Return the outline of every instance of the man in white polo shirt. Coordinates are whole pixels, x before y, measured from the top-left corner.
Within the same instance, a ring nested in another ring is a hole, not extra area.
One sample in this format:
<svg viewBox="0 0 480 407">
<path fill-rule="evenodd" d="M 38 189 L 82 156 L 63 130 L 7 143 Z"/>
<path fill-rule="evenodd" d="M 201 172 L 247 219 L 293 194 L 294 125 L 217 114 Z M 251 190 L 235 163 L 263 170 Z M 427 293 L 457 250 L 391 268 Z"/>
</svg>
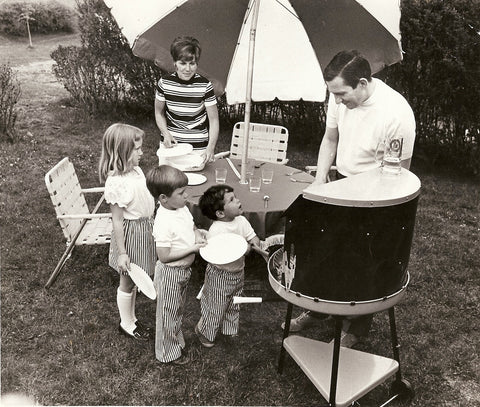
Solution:
<svg viewBox="0 0 480 407">
<path fill-rule="evenodd" d="M 324 70 L 324 78 L 330 93 L 327 112 L 326 129 L 319 151 L 315 183 L 325 183 L 331 166 L 336 158 L 337 179 L 350 176 L 370 170 L 379 166 L 376 155 L 377 147 L 379 152 L 379 161 L 383 152 L 382 142 L 386 137 L 403 136 L 403 143 L 401 165 L 405 168 L 409 169 L 413 152 L 415 136 L 415 119 L 411 107 L 403 96 L 380 80 L 371 76 L 370 63 L 356 51 L 342 51 L 336 55 Z M 342 332 L 342 346 L 350 347 L 357 343 L 361 337 L 367 336 L 372 322 L 372 314 L 345 320 Z M 290 330 L 294 332 L 319 323 L 327 316 L 306 311 L 296 318 L 291 320 Z"/>
</svg>

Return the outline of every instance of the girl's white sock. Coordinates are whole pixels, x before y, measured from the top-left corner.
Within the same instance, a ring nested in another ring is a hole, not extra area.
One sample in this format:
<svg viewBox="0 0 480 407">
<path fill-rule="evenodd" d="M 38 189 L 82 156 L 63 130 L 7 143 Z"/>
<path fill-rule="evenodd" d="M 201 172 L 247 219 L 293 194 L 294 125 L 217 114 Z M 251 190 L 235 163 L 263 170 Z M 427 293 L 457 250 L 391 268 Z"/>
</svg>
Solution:
<svg viewBox="0 0 480 407">
<path fill-rule="evenodd" d="M 129 333 L 132 333 L 136 326 L 135 324 L 134 317 L 132 314 L 132 302 L 134 308 L 134 304 L 135 298 L 132 292 L 128 293 L 121 291 L 119 287 L 117 290 L 117 305 L 119 310 L 120 318 L 121 319 L 120 324 L 123 329 Z"/>
<path fill-rule="evenodd" d="M 137 292 L 137 288 L 135 285 L 131 293 L 132 294 L 131 307 L 131 314 L 133 318 L 133 319 L 134 324 L 137 320 L 136 313 L 135 315 L 136 298 Z"/>
</svg>

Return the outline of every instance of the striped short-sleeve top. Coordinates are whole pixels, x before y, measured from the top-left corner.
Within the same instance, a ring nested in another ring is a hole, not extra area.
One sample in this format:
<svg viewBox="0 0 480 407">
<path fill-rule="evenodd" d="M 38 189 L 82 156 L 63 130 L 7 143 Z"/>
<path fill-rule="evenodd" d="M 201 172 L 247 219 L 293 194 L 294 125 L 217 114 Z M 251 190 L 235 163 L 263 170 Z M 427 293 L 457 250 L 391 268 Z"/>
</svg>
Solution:
<svg viewBox="0 0 480 407">
<path fill-rule="evenodd" d="M 207 106 L 213 106 L 217 103 L 212 84 L 209 80 L 199 74 L 195 74 L 191 79 L 187 81 L 180 79 L 176 72 L 159 79 L 156 89 L 156 99 L 165 102 L 166 106 L 165 110 L 166 114 L 167 128 L 177 142 L 192 144 L 195 150 L 200 150 L 206 148 L 208 141 L 208 119 L 206 109 Z"/>
</svg>

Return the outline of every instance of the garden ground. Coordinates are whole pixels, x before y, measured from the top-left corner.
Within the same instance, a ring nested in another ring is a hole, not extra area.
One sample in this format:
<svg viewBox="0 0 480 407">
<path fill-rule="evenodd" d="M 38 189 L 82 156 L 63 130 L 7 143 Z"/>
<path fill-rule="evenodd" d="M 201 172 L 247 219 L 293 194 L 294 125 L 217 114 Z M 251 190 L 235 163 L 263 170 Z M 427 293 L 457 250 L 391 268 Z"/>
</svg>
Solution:
<svg viewBox="0 0 480 407">
<path fill-rule="evenodd" d="M 201 273 L 194 273 L 189 288 L 184 330 L 193 362 L 183 367 L 159 366 L 154 359 L 153 343 L 139 344 L 118 335 L 115 293 L 118 278 L 106 265 L 107 248 L 78 248 L 50 291 L 42 288 L 63 250 L 65 244 L 43 181 L 44 174 L 64 156 L 71 157 L 83 187 L 98 186 L 96 170 L 103 131 L 115 118 L 95 119 L 85 115 L 68 101 L 68 94 L 56 81 L 50 70 L 49 53 L 59 44 L 66 45 L 78 43 L 78 35 L 34 37 L 34 48 L 29 50 L 23 40 L 0 38 L 0 53 L 17 70 L 22 89 L 17 127 L 20 138 L 16 144 L 0 143 L 1 282 L 1 393 L 19 392 L 29 395 L 42 405 L 282 405 L 303 406 L 320 405 L 325 401 L 292 360 L 288 358 L 283 375 L 276 374 L 276 365 L 281 343 L 280 323 L 284 317 L 286 305 L 280 301 L 241 306 L 241 336 L 233 343 L 222 338 L 214 348 L 207 350 L 199 346 L 192 330 L 199 316 L 198 302 L 194 298 L 201 284 Z M 463 178 L 452 172 L 427 170 L 414 160 L 412 168 L 423 183 L 409 268 L 412 278 L 406 297 L 396 308 L 403 374 L 415 386 L 416 396 L 410 403 L 394 402 L 396 406 L 445 406 L 472 407 L 480 405 L 479 320 L 479 285 L 480 187 L 477 180 Z M 391 357 L 387 316 L 383 313 L 376 316 L 369 340 L 359 348 L 365 351 Z M 154 166 L 158 133 L 152 118 L 144 119 L 122 119 L 147 130 L 143 168 Z M 292 140 L 289 155 L 291 165 L 298 168 L 316 161 L 316 150 L 305 151 Z M 378 405 L 385 400 L 391 380 L 373 390 L 360 400 L 362 407 Z M 140 295 L 138 314 L 153 325 L 155 305 L 152 301 Z M 332 325 L 306 330 L 305 336 L 327 341 L 332 337 Z M 225 128 L 219 145 L 228 147 L 230 130 Z"/>
</svg>

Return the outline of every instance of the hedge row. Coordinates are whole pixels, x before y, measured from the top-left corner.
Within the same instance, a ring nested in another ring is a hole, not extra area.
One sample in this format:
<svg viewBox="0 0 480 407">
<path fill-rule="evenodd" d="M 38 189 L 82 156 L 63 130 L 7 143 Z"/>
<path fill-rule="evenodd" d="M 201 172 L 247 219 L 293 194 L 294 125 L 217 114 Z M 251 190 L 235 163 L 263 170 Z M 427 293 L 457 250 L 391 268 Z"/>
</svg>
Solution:
<svg viewBox="0 0 480 407">
<path fill-rule="evenodd" d="M 28 36 L 27 30 L 26 19 L 28 18 L 30 33 L 45 34 L 59 32 L 72 32 L 74 29 L 76 16 L 74 12 L 69 8 L 56 1 L 52 1 L 44 3 L 30 1 L 16 2 L 11 2 L 0 4 L 0 32 L 11 35 L 20 36 Z"/>
</svg>

